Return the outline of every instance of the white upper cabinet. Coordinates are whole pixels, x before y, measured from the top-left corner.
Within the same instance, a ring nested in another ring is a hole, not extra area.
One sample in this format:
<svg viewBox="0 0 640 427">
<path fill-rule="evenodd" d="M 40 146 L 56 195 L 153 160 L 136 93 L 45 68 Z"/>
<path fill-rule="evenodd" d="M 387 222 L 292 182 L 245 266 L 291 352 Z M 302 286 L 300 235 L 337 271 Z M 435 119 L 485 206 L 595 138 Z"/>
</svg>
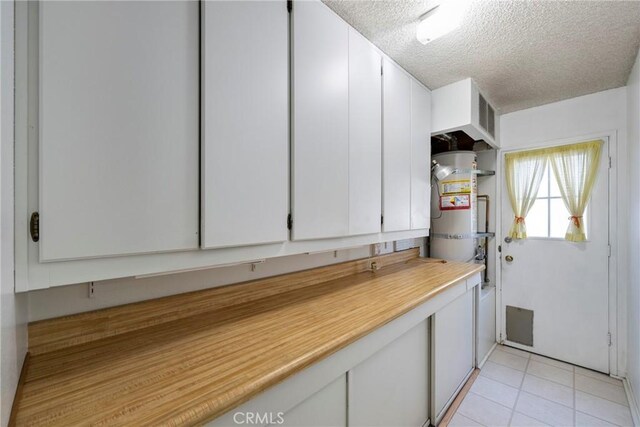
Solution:
<svg viewBox="0 0 640 427">
<path fill-rule="evenodd" d="M 199 74 L 199 7 L 197 2 L 57 2 L 41 1 L 39 7 L 39 162 L 40 261 L 48 261 L 190 249 L 198 248 L 198 180 L 199 133 L 198 124 Z"/>
<path fill-rule="evenodd" d="M 383 231 L 420 230 L 429 228 L 430 214 L 430 177 L 431 93 L 394 63 L 384 58 L 383 95 L 383 214 L 384 218 Z"/>
<path fill-rule="evenodd" d="M 287 240 L 289 145 L 289 105 L 288 14 L 285 1 L 208 1 L 202 3 L 202 190 L 202 247 L 207 248 L 277 242 Z"/>
<path fill-rule="evenodd" d="M 381 152 L 382 122 L 381 109 L 382 95 L 381 56 L 371 43 L 351 27 L 349 33 L 349 234 L 378 233 L 381 228 Z"/>
<path fill-rule="evenodd" d="M 294 3 L 293 11 L 292 52 L 293 57 L 292 94 L 293 101 L 292 158 L 292 189 L 293 239 L 297 240 L 346 236 L 349 231 L 349 26 L 320 1 L 302 1 Z"/>
<path fill-rule="evenodd" d="M 431 92 L 412 79 L 411 86 L 411 229 L 425 229 L 430 227 L 430 179 L 431 131 Z"/>
<path fill-rule="evenodd" d="M 385 58 L 384 63 L 383 88 L 383 214 L 384 218 L 383 232 L 407 230 L 411 228 L 410 216 L 411 204 L 411 158 L 412 154 L 411 121 L 411 103 L 412 85 L 411 78 L 400 68 L 396 64 Z"/>
</svg>

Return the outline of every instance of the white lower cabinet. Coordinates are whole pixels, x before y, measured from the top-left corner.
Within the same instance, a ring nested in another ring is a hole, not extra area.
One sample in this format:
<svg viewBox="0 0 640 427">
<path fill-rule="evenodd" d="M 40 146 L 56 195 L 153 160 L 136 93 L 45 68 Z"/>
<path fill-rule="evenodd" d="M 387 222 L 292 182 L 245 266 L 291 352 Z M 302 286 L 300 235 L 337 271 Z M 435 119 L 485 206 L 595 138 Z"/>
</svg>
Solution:
<svg viewBox="0 0 640 427">
<path fill-rule="evenodd" d="M 480 368 L 496 343 L 496 319 L 495 315 L 496 293 L 496 288 L 493 286 L 489 286 L 481 290 L 480 300 L 478 306 L 478 324 L 476 329 L 478 336 L 477 362 Z"/>
<path fill-rule="evenodd" d="M 282 415 L 280 419 L 275 419 L 271 426 L 310 427 L 319 427 L 334 426 L 339 427 L 347 425 L 347 388 L 346 375 L 341 375 L 340 377 L 304 401 Z"/>
<path fill-rule="evenodd" d="M 431 343 L 433 351 L 431 360 L 432 378 L 431 387 L 432 409 L 432 420 L 436 425 L 474 368 L 475 364 L 475 337 L 474 326 L 475 310 L 474 305 L 476 288 L 473 287 L 434 314 L 432 318 L 432 328 Z"/>
<path fill-rule="evenodd" d="M 355 426 L 359 427 L 390 426 L 423 426 L 428 420 L 435 425 L 474 367 L 476 302 L 479 279 L 478 275 L 470 279 L 461 281 L 423 304 L 368 334 L 346 347 L 305 369 L 209 423 L 209 427 L 246 425 L 323 426 Z"/>
<path fill-rule="evenodd" d="M 429 335 L 428 320 L 425 320 L 348 372 L 349 390 L 349 426 L 421 426 L 428 420 L 429 388 L 428 374 L 429 354 Z"/>
</svg>

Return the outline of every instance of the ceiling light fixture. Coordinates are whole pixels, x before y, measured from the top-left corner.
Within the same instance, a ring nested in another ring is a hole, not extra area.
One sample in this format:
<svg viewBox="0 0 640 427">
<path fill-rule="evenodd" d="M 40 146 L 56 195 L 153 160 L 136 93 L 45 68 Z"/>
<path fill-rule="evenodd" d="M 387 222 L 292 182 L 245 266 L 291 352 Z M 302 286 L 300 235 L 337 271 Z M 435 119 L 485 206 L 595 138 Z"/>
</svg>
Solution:
<svg viewBox="0 0 640 427">
<path fill-rule="evenodd" d="M 445 35 L 459 27 L 468 2 L 464 0 L 444 0 L 431 8 L 422 16 L 420 21 L 417 26 L 416 36 L 419 42 L 426 44 L 436 39 Z"/>
</svg>

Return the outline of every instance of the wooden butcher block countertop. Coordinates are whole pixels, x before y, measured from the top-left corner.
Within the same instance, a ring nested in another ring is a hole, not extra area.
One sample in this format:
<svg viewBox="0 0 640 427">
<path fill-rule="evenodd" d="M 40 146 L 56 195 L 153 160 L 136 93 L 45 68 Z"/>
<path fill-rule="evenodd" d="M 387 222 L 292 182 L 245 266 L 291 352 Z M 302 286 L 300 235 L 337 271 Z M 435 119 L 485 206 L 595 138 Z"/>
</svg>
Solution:
<svg viewBox="0 0 640 427">
<path fill-rule="evenodd" d="M 453 284 L 482 270 L 485 266 L 454 262 L 442 263 L 417 257 L 417 249 L 232 285 L 33 323 L 29 325 L 29 354 L 16 397 L 11 422 L 17 425 L 193 425 L 212 420 L 297 372 L 337 351 L 421 304 Z M 378 271 L 369 271 L 372 260 L 376 262 Z"/>
</svg>

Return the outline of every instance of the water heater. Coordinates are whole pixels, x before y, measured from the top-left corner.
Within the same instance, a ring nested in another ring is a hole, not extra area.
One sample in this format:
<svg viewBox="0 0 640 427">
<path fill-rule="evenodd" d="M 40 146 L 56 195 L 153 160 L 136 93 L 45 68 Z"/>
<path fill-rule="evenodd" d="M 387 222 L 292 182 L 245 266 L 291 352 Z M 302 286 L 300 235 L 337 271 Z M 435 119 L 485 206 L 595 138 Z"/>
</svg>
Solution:
<svg viewBox="0 0 640 427">
<path fill-rule="evenodd" d="M 433 183 L 431 207 L 431 215 L 432 221 L 430 237 L 430 257 L 467 262 L 474 260 L 478 244 L 477 235 L 477 176 L 475 172 L 477 168 L 477 157 L 474 151 L 451 151 L 431 156 L 442 166 L 449 166 L 453 168 L 454 172 L 440 181 Z"/>
</svg>

